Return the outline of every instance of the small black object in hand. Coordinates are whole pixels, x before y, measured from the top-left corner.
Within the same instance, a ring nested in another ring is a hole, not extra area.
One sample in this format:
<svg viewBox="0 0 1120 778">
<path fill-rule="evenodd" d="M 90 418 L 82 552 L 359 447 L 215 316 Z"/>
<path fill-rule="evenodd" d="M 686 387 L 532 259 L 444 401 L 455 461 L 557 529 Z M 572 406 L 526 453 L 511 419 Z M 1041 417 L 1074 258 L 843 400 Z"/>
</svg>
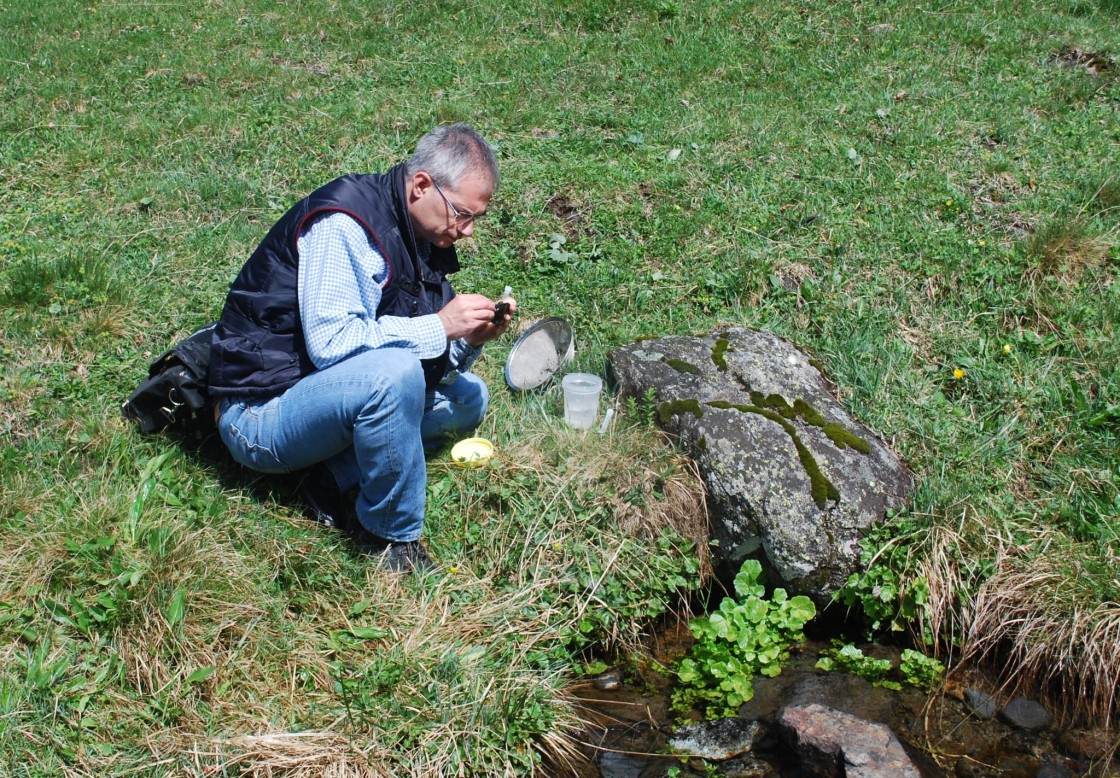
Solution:
<svg viewBox="0 0 1120 778">
<path fill-rule="evenodd" d="M 503 323 L 506 315 L 509 311 L 510 307 L 510 303 L 506 302 L 497 302 L 494 307 L 495 313 L 492 323 L 496 325 Z"/>
</svg>

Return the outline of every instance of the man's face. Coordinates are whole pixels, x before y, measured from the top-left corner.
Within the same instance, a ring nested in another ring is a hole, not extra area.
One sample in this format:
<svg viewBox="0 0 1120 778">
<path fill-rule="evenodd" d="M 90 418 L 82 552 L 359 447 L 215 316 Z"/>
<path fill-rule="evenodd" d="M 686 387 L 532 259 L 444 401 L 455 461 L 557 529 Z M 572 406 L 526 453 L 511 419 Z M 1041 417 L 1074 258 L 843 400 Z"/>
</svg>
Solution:
<svg viewBox="0 0 1120 778">
<path fill-rule="evenodd" d="M 462 237 L 468 237 L 473 234 L 475 218 L 482 216 L 485 212 L 492 194 L 492 186 L 488 180 L 474 174 L 467 174 L 453 187 L 437 185 L 430 175 L 422 171 L 415 174 L 409 182 L 408 208 L 412 221 L 414 232 L 436 246 L 446 249 Z"/>
</svg>

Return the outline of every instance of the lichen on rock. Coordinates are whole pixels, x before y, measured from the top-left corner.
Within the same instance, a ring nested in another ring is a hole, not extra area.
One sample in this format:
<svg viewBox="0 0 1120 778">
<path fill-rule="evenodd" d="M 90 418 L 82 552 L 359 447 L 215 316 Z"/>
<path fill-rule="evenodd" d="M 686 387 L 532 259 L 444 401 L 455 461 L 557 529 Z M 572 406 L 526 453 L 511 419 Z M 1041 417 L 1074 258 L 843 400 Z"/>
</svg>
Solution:
<svg viewBox="0 0 1120 778">
<path fill-rule="evenodd" d="M 814 501 L 822 510 L 828 500 L 839 501 L 841 497 L 839 491 L 821 472 L 812 454 L 800 439 L 796 429 L 781 413 L 755 405 L 741 405 L 712 400 L 709 405 L 719 408 L 732 409 L 745 413 L 755 413 L 776 423 L 789 435 L 794 445 L 801 463 L 810 481 L 810 491 Z"/>
</svg>

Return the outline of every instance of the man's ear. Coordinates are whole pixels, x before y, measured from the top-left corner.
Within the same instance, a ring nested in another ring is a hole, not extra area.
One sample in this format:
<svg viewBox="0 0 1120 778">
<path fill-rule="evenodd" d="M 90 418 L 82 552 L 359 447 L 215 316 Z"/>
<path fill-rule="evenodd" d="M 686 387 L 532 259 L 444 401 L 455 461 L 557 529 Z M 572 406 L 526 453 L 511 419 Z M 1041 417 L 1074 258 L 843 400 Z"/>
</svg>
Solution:
<svg viewBox="0 0 1120 778">
<path fill-rule="evenodd" d="M 433 180 L 429 174 L 423 171 L 419 171 L 414 174 L 410 180 L 410 195 L 411 199 L 418 199 L 426 193 L 429 188 L 433 185 Z"/>
</svg>

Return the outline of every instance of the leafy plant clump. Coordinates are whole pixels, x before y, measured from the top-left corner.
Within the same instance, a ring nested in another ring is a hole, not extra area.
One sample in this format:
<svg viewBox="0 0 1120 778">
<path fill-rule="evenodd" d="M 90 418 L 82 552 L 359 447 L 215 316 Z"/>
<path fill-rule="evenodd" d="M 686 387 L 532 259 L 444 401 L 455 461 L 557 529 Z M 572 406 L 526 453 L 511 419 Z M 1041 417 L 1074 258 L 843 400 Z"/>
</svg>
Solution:
<svg viewBox="0 0 1120 778">
<path fill-rule="evenodd" d="M 832 648 L 824 650 L 816 666 L 820 670 L 845 672 L 863 678 L 876 686 L 899 691 L 904 683 L 927 692 L 937 686 L 944 677 L 945 667 L 939 660 L 912 649 L 903 649 L 898 669 L 894 667 L 889 659 L 866 656 L 861 649 L 850 643 L 844 644 L 835 641 Z"/>
<path fill-rule="evenodd" d="M 940 661 L 921 652 L 911 649 L 906 649 L 902 652 L 899 670 L 905 682 L 926 691 L 930 690 L 940 684 L 944 677 L 946 668 Z"/>
<path fill-rule="evenodd" d="M 709 716 L 733 715 L 739 706 L 753 697 L 752 678 L 757 672 L 769 677 L 780 675 L 783 662 L 789 657 L 789 647 L 804 640 L 803 628 L 816 614 L 816 608 L 810 599 L 804 596 L 788 597 L 784 589 L 776 588 L 769 599 L 765 599 L 765 587 L 761 584 L 762 568 L 758 560 L 746 560 L 733 582 L 737 598 L 725 597 L 715 613 L 692 620 L 690 627 L 697 642 L 689 656 L 680 662 L 677 673 L 681 686 L 673 693 L 673 709 L 682 713 L 701 706 Z"/>
<path fill-rule="evenodd" d="M 828 671 L 836 670 L 858 676 L 870 682 L 874 685 L 897 690 L 901 689 L 901 685 L 898 681 L 886 678 L 892 667 L 890 660 L 866 656 L 861 649 L 850 643 L 824 650 L 816 665 L 817 669 Z"/>
<path fill-rule="evenodd" d="M 833 596 L 833 600 L 861 610 L 868 638 L 884 632 L 901 632 L 917 623 L 926 623 L 925 608 L 929 599 L 929 584 L 923 577 L 908 578 L 898 571 L 907 569 L 906 546 L 893 542 L 900 530 L 894 525 L 886 524 L 875 528 L 861 541 L 861 569 L 851 574 L 843 586 Z M 923 634 L 922 638 L 926 643 L 933 639 L 931 635 Z"/>
</svg>

